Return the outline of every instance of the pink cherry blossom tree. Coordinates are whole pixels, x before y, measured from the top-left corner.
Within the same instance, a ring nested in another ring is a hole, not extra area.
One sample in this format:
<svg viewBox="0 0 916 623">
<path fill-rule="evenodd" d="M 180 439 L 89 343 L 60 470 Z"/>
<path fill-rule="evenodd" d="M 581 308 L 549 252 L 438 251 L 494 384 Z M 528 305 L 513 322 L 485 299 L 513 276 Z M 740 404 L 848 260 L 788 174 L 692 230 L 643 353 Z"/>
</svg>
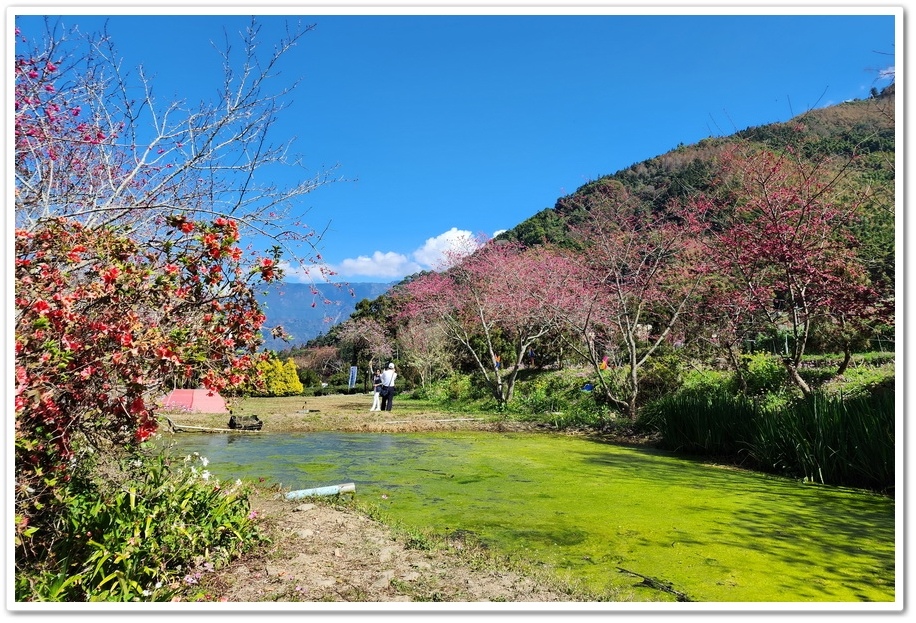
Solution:
<svg viewBox="0 0 916 623">
<path fill-rule="evenodd" d="M 782 359 L 789 378 L 805 395 L 813 392 L 798 370 L 811 338 L 819 326 L 838 326 L 845 356 L 838 373 L 845 369 L 851 356 L 848 332 L 851 326 L 864 327 L 876 320 L 889 321 L 894 302 L 882 299 L 867 279 L 867 272 L 856 254 L 857 242 L 851 232 L 868 191 L 852 193 L 842 184 L 847 164 L 828 157 L 815 161 L 802 158 L 789 148 L 781 152 L 751 149 L 739 144 L 722 155 L 722 192 L 717 198 L 696 198 L 691 204 L 692 217 L 710 234 L 702 238 L 709 257 L 715 264 L 723 287 L 717 295 L 729 303 L 721 309 L 731 310 L 731 321 L 726 326 L 788 333 L 787 348 Z"/>
<path fill-rule="evenodd" d="M 391 360 L 393 354 L 392 341 L 385 327 L 377 319 L 370 317 L 363 317 L 359 318 L 351 318 L 338 326 L 337 335 L 341 343 L 348 345 L 354 350 L 354 366 L 364 363 L 370 371 L 381 368 L 383 364 Z"/>
<path fill-rule="evenodd" d="M 556 299 L 558 316 L 578 339 L 569 344 L 594 367 L 605 397 L 632 420 L 636 418 L 643 369 L 664 343 L 675 335 L 683 336 L 677 329 L 682 316 L 697 300 L 698 287 L 707 271 L 696 238 L 685 229 L 685 222 L 676 206 L 653 208 L 637 200 L 619 182 L 603 179 L 584 192 L 566 199 L 586 211 L 587 217 L 570 229 L 581 247 L 581 266 L 567 261 L 566 287 L 571 296 Z M 603 369 L 608 361 L 623 369 L 623 383 Z"/>
<path fill-rule="evenodd" d="M 397 344 L 401 365 L 418 377 L 421 388 L 427 385 L 430 381 L 447 376 L 453 369 L 452 354 L 446 324 L 442 322 L 411 318 L 397 326 Z"/>
<path fill-rule="evenodd" d="M 498 404 L 504 406 L 511 401 L 518 372 L 529 349 L 538 339 L 548 334 L 553 325 L 551 317 L 542 312 L 542 305 L 554 293 L 552 265 L 555 256 L 545 249 L 526 250 L 517 244 L 490 239 L 470 256 L 462 255 L 441 271 L 422 276 L 405 285 L 399 295 L 401 309 L 400 318 L 416 318 L 431 322 L 439 320 L 450 338 L 467 352 Z M 502 339 L 512 347 L 509 356 L 504 361 L 498 345 Z"/>
</svg>

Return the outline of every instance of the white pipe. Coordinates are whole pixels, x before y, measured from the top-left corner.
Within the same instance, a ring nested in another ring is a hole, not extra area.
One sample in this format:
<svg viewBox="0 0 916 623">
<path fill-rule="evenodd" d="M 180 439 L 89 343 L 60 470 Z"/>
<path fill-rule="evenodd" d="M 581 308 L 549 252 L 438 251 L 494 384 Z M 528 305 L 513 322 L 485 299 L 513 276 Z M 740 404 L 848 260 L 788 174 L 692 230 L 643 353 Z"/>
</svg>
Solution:
<svg viewBox="0 0 916 623">
<path fill-rule="evenodd" d="M 325 496 L 336 495 L 344 493 L 355 493 L 355 484 L 351 482 L 335 485 L 306 489 L 291 491 L 286 494 L 286 498 L 290 500 L 314 496 Z"/>
</svg>

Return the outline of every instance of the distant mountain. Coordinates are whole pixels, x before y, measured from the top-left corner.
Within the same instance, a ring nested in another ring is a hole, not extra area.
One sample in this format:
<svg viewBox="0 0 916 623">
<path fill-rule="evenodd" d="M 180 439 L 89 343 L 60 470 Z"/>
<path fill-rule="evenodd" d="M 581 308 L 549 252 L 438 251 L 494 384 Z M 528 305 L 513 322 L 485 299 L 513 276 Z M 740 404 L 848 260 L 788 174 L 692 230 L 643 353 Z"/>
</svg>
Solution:
<svg viewBox="0 0 916 623">
<path fill-rule="evenodd" d="M 392 287 L 391 283 L 309 284 L 281 282 L 269 285 L 258 297 L 267 317 L 264 348 L 280 350 L 304 343 L 328 331 L 331 327 L 348 319 L 358 302 L 364 299 L 372 300 L 385 293 Z M 280 324 L 293 338 L 291 343 L 271 337 L 268 329 Z"/>
</svg>

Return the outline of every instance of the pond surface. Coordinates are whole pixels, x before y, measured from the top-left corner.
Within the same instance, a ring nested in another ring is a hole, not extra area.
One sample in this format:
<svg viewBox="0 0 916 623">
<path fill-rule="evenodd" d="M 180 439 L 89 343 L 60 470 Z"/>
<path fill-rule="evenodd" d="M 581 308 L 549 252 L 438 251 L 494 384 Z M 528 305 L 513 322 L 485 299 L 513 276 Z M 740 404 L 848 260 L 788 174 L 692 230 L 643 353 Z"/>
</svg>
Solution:
<svg viewBox="0 0 916 623">
<path fill-rule="evenodd" d="M 894 602 L 895 594 L 896 535 L 894 500 L 857 490 L 819 486 L 715 466 L 651 449 L 624 447 L 564 435 L 469 433 L 382 434 L 318 433 L 284 434 L 180 434 L 172 438 L 176 455 L 198 452 L 210 460 L 208 469 L 220 479 L 263 478 L 294 490 L 354 481 L 358 497 L 379 507 L 383 513 L 405 525 L 446 533 L 457 530 L 471 531 L 492 548 L 552 565 L 560 575 L 580 580 L 595 590 L 633 587 L 641 580 L 619 568 L 666 582 L 695 602 Z M 635 588 L 636 600 L 672 599 L 670 595 L 643 587 Z"/>
</svg>

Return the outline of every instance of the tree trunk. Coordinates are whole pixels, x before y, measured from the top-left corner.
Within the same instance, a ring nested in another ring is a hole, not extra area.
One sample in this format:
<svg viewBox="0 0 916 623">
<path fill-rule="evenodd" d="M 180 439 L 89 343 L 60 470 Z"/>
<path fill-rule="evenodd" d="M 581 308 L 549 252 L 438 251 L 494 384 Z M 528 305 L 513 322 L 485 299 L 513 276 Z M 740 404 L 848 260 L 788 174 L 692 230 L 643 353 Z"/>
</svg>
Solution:
<svg viewBox="0 0 916 623">
<path fill-rule="evenodd" d="M 628 410 L 628 418 L 631 423 L 635 423 L 638 416 L 638 412 L 636 400 L 636 396 L 635 394 L 629 399 Z"/>
<path fill-rule="evenodd" d="M 849 364 L 851 360 L 851 350 L 850 346 L 847 341 L 844 345 L 843 350 L 844 358 L 836 372 L 836 376 L 842 376 L 848 368 Z"/>
<path fill-rule="evenodd" d="M 783 364 L 787 371 L 792 382 L 796 384 L 805 396 L 809 396 L 813 393 L 810 387 L 800 375 L 796 366 L 790 358 L 783 358 Z"/>
<path fill-rule="evenodd" d="M 735 353 L 735 349 L 731 344 L 724 349 L 731 364 L 735 372 L 740 391 L 744 393 L 747 389 L 747 379 L 741 364 L 740 357 Z"/>
</svg>

